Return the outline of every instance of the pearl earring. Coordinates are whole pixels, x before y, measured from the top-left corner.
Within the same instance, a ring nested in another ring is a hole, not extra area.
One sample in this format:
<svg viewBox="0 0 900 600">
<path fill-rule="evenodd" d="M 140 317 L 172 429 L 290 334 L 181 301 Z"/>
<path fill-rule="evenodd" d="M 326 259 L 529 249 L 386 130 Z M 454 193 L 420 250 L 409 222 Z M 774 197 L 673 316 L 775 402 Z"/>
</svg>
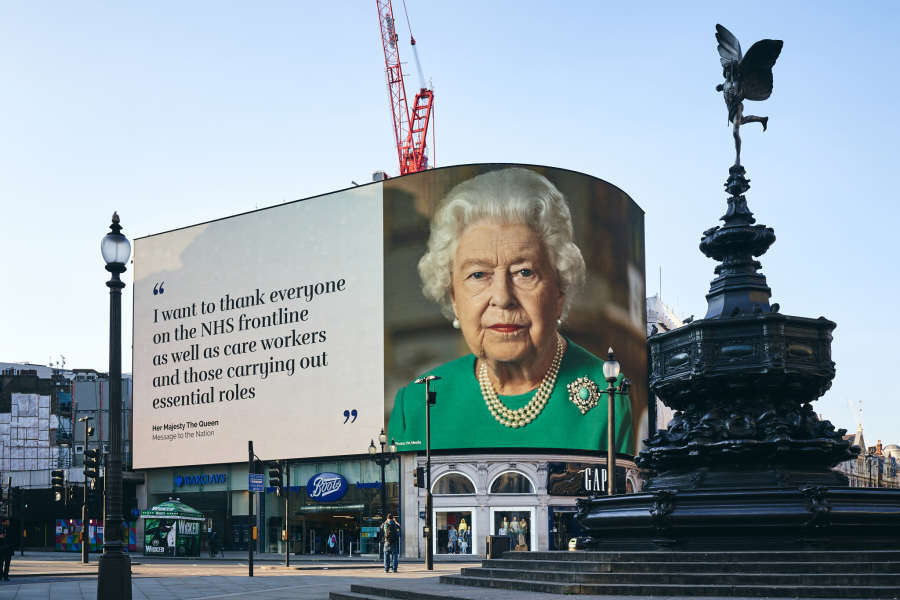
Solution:
<svg viewBox="0 0 900 600">
<path fill-rule="evenodd" d="M 557 319 L 557 325 L 559 328 L 562 324 L 562 320 L 561 319 Z"/>
<path fill-rule="evenodd" d="M 454 319 L 452 322 L 453 327 L 456 329 L 460 329 L 460 323 L 458 319 Z"/>
</svg>

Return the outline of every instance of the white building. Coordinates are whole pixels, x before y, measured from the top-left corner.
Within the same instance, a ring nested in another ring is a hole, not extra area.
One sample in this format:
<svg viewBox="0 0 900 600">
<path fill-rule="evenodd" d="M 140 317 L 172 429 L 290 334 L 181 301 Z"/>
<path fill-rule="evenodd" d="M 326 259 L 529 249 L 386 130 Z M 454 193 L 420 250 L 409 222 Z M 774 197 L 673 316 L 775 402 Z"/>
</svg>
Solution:
<svg viewBox="0 0 900 600">
<path fill-rule="evenodd" d="M 658 296 L 647 297 L 647 336 L 672 330 L 681 327 L 685 324 Z M 663 404 L 659 399 L 655 397 L 656 407 L 655 427 L 651 424 L 651 431 L 667 428 L 669 422 L 674 415 L 674 411 Z"/>
</svg>

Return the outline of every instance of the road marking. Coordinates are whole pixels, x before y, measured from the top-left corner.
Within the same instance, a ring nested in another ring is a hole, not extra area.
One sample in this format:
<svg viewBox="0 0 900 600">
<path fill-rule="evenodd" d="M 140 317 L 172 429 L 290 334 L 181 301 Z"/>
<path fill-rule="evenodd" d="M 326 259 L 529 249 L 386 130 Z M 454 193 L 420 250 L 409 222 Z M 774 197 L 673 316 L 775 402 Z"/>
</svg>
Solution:
<svg viewBox="0 0 900 600">
<path fill-rule="evenodd" d="M 267 593 L 273 591 L 281 591 L 291 589 L 309 587 L 314 587 L 328 585 L 328 583 L 321 583 L 319 584 L 309 584 L 290 586 L 277 588 L 257 589 L 233 593 L 210 596 L 205 596 L 199 597 L 199 600 L 203 600 L 238 596 L 252 594 Z"/>
</svg>

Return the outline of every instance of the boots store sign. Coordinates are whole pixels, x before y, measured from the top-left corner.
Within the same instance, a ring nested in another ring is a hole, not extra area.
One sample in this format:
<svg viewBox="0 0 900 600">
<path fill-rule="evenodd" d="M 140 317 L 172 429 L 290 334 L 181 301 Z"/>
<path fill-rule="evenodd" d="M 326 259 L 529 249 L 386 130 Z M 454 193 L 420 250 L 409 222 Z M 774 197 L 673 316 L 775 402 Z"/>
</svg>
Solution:
<svg viewBox="0 0 900 600">
<path fill-rule="evenodd" d="M 340 499 L 346 494 L 348 487 L 346 479 L 339 474 L 333 473 L 321 473 L 313 476 L 308 482 L 306 489 L 307 493 L 311 499 L 320 502 L 332 502 Z"/>
</svg>

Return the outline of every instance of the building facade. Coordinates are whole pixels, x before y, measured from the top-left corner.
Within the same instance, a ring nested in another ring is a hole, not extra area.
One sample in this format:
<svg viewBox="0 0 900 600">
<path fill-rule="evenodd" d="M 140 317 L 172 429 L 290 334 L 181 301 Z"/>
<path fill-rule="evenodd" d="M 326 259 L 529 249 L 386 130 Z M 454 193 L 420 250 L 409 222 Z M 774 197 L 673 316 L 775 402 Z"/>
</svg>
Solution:
<svg viewBox="0 0 900 600">
<path fill-rule="evenodd" d="M 378 554 L 378 528 L 382 520 L 382 492 L 387 512 L 399 513 L 400 467 L 398 457 L 386 467 L 383 482 L 380 469 L 369 455 L 288 461 L 288 471 L 281 494 L 266 481 L 265 492 L 253 494 L 253 521 L 249 520 L 251 495 L 248 491 L 249 463 L 239 463 L 144 470 L 145 484 L 137 487 L 138 505 L 143 510 L 174 498 L 201 512 L 206 519 L 201 528 L 201 547 L 205 548 L 211 532 L 216 532 L 225 552 L 249 550 L 252 527 L 258 527 L 257 551 L 265 553 L 325 555 Z M 254 472 L 267 473 L 267 464 L 257 462 Z M 138 523 L 138 540 L 143 538 L 143 523 Z M 288 541 L 282 540 L 282 533 L 286 528 Z"/>
<path fill-rule="evenodd" d="M 507 532 L 512 548 L 536 550 L 566 550 L 570 539 L 582 534 L 574 520 L 576 499 L 607 492 L 606 453 L 596 455 L 498 452 L 481 454 L 445 454 L 431 456 L 434 535 L 431 540 L 435 555 L 454 554 L 485 557 L 487 536 L 501 535 L 501 528 Z M 410 480 L 416 468 L 425 466 L 426 457 L 416 453 L 402 453 L 402 461 L 405 478 L 401 510 L 403 529 L 403 551 L 406 557 L 425 557 L 427 550 L 421 533 L 425 523 L 425 489 L 413 487 Z M 629 455 L 618 455 L 617 460 L 617 490 L 621 493 L 633 493 L 641 490 L 641 475 Z M 451 528 L 456 531 L 457 544 L 451 544 Z M 514 521 L 515 534 L 511 534 L 509 525 Z M 461 542 L 462 531 L 466 542 L 464 548 Z"/>
<path fill-rule="evenodd" d="M 68 486 L 83 489 L 84 482 L 83 465 L 85 444 L 83 423 L 77 421 L 82 417 L 91 415 L 94 433 L 87 443 L 92 448 L 107 449 L 109 434 L 109 383 L 105 375 L 92 370 L 70 370 L 23 363 L 0 363 L 0 469 L 4 485 L 9 481 L 12 487 L 23 490 L 20 505 L 7 507 L 14 521 L 24 521 L 25 546 L 38 549 L 58 549 L 58 521 L 80 520 L 83 492 L 76 493 L 76 501 L 57 501 L 51 485 L 51 470 L 61 469 L 65 471 Z M 131 429 L 131 378 L 127 375 L 123 380 L 123 429 L 128 449 Z M 136 505 L 134 476 L 127 474 L 123 492 L 126 512 Z M 91 514 L 103 518 L 103 486 L 102 468 L 99 488 L 89 505 Z M 130 466 L 130 453 L 125 460 Z"/>
<path fill-rule="evenodd" d="M 849 435 L 845 438 L 853 438 L 855 444 L 863 450 L 856 460 L 847 461 L 838 465 L 835 470 L 848 477 L 850 487 L 871 487 L 900 488 L 900 446 L 893 444 L 882 446 L 882 441 L 878 440 L 876 446 L 866 447 L 862 432 L 862 427 L 858 427 L 856 435 Z"/>
</svg>

